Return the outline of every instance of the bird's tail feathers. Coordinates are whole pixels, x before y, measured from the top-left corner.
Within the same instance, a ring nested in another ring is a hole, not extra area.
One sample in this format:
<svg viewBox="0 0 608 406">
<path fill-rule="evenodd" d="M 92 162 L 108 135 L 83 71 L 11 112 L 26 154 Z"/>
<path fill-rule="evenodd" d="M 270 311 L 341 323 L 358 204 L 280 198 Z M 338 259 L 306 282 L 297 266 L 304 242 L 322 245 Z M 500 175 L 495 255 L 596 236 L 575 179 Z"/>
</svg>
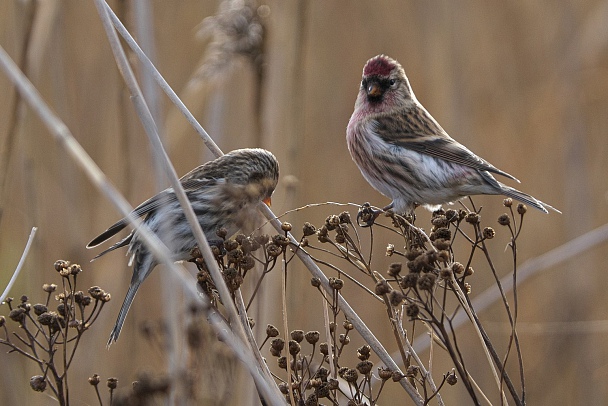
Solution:
<svg viewBox="0 0 608 406">
<path fill-rule="evenodd" d="M 121 331 L 128 312 L 131 306 L 141 282 L 139 282 L 134 285 L 130 285 L 117 318 L 114 328 L 113 328 L 108 341 L 107 346 L 109 348 L 113 342 L 117 341 Z"/>
<path fill-rule="evenodd" d="M 562 212 L 552 206 L 537 199 L 532 196 L 511 187 L 501 184 L 502 192 L 505 196 L 509 197 L 526 204 L 546 213 L 548 213 L 548 209 L 549 209 L 561 214 Z"/>
<path fill-rule="evenodd" d="M 108 349 L 112 343 L 117 341 L 129 310 L 132 304 L 138 290 L 142 283 L 151 272 L 155 265 L 152 255 L 147 255 L 142 261 L 136 263 L 130 285 L 118 315 L 114 328 L 113 328 L 107 344 Z"/>
</svg>

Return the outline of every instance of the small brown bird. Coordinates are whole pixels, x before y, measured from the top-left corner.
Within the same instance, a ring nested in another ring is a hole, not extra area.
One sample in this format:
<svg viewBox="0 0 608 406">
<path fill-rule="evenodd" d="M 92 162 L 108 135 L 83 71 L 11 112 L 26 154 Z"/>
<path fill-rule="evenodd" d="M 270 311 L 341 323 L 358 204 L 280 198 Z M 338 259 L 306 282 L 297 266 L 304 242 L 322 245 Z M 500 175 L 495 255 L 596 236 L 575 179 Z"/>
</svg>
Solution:
<svg viewBox="0 0 608 406">
<path fill-rule="evenodd" d="M 445 203 L 457 201 L 467 196 L 483 194 L 504 195 L 527 204 L 547 213 L 549 209 L 560 212 L 551 206 L 529 195 L 497 181 L 492 174 L 496 174 L 518 181 L 515 177 L 493 166 L 450 137 L 447 133 L 417 100 L 402 66 L 395 60 L 385 55 L 378 55 L 366 63 L 354 111 L 348 124 L 346 137 L 348 148 L 354 161 L 367 181 L 378 191 L 393 200 L 385 209 L 391 208 L 400 213 L 410 212 L 418 205 L 423 205 L 432 210 Z"/>
<path fill-rule="evenodd" d="M 182 177 L 180 181 L 192 206 L 204 233 L 209 242 L 218 239 L 216 232 L 219 228 L 225 228 L 230 236 L 251 222 L 256 212 L 256 207 L 262 200 L 269 205 L 271 196 L 278 182 L 279 168 L 278 162 L 272 153 L 263 149 L 238 149 L 198 167 Z M 167 247 L 172 254 L 172 261 L 179 261 L 189 259 L 191 250 L 196 246 L 196 241 L 175 194 L 172 188 L 168 188 L 139 205 L 133 212 L 140 217 L 145 216 L 144 222 Z M 130 285 L 107 345 L 117 340 L 129 309 L 140 286 L 159 262 L 143 243 L 137 231 L 133 230 L 128 236 L 97 255 L 94 259 L 118 248 L 128 245 L 129 265 L 133 265 L 133 274 Z M 104 242 L 126 227 L 128 223 L 126 219 L 121 219 L 89 243 L 86 248 L 93 248 Z"/>
</svg>

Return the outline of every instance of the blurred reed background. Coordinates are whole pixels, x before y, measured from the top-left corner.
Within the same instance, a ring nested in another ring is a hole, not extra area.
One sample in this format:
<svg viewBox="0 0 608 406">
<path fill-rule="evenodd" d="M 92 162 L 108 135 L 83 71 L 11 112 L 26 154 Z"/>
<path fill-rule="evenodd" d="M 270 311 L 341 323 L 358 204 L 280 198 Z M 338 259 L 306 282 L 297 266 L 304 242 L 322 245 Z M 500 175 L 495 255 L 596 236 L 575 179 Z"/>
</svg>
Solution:
<svg viewBox="0 0 608 406">
<path fill-rule="evenodd" d="M 520 189 L 559 208 L 564 215 L 528 212 L 519 242 L 518 262 L 523 263 L 607 222 L 608 94 L 608 2 L 591 0 L 558 2 L 264 1 L 256 12 L 264 34 L 236 19 L 204 24 L 207 35 L 201 35 L 201 22 L 220 11 L 220 1 L 110 1 L 110 5 L 151 56 L 166 79 L 224 151 L 242 147 L 265 147 L 277 155 L 283 173 L 271 207 L 276 214 L 308 204 L 330 201 L 385 205 L 389 201 L 369 187 L 351 160 L 345 144 L 345 131 L 356 97 L 363 65 L 371 57 L 384 52 L 401 62 L 420 101 L 452 136 L 498 167 L 521 179 Z M 18 261 L 32 225 L 40 229 L 12 296 L 42 297 L 41 284 L 58 281 L 52 263 L 59 258 L 83 264 L 82 288 L 99 284 L 114 296 L 87 337 L 70 385 L 74 404 L 93 404 L 95 397 L 85 378 L 93 374 L 119 377 L 119 387 L 128 387 L 138 371 L 164 369 L 164 358 L 142 338 L 139 327 L 143 321 L 163 319 L 168 304 L 174 313 L 183 311 L 180 293 L 162 293 L 162 267 L 141 287 L 120 339 L 108 352 L 104 346 L 131 276 L 125 257 L 117 253 L 90 264 L 89 260 L 99 251 L 86 251 L 85 244 L 120 216 L 66 156 L 38 119 L 19 99 L 5 75 L 0 74 L 0 277 L 0 286 L 6 285 Z M 0 6 L 0 42 L 115 185 L 136 205 L 168 184 L 155 173 L 146 137 L 128 97 L 92 1 L 1 1 Z M 519 328 L 525 362 L 529 405 L 608 403 L 608 323 L 606 242 L 529 279 L 519 290 Z M 163 95 L 157 92 L 157 114 L 167 149 L 179 175 L 212 157 L 190 126 Z M 0 349 L 0 404 L 53 405 L 51 399 L 28 388 L 29 377 L 40 372 L 23 358 Z M 288 275 L 290 328 L 321 329 L 322 321 L 318 297 L 309 284 L 310 274 L 296 263 Z M 484 222 L 500 231 L 492 252 L 503 276 L 511 270 L 509 253 L 503 250 L 509 237 L 496 226 L 496 219 L 504 210 L 501 197 L 475 198 Z M 279 271 L 264 285 L 264 298 L 252 315 L 261 329 L 268 323 L 280 325 Z M 390 343 L 391 330 L 377 317 L 385 312 L 381 305 L 368 306 L 367 297 L 354 294 L 349 300 L 380 339 Z M 502 308 L 498 305 L 480 314 L 496 342 L 506 345 L 509 331 Z M 344 208 L 323 206 L 286 215 L 297 231 L 305 221 L 321 225 L 327 215 L 341 212 Z M 461 341 L 473 371 L 477 356 L 481 365 L 485 362 L 472 333 L 463 328 Z M 476 267 L 472 296 L 493 284 L 489 270 Z M 445 404 L 465 404 L 469 397 L 457 386 L 444 391 Z M 254 30 L 244 42 L 231 47 L 229 34 L 243 27 Z M 383 270 L 392 260 L 384 257 L 380 239 L 376 265 Z M 492 385 L 487 366 L 475 375 L 480 384 Z M 246 404 L 249 394 L 232 393 L 229 404 Z M 428 228 L 429 213 L 418 210 L 418 225 Z M 209 404 L 217 404 L 217 384 L 209 389 Z M 437 371 L 449 371 L 449 362 L 438 360 Z M 386 388 L 407 403 L 401 388 Z"/>
</svg>

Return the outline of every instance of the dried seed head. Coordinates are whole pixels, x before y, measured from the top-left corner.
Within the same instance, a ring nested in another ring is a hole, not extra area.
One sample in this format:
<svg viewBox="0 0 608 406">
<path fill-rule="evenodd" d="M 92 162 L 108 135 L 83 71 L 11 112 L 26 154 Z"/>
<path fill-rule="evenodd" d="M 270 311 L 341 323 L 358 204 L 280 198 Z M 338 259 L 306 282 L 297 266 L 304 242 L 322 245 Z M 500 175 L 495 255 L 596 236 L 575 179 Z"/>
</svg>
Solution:
<svg viewBox="0 0 608 406">
<path fill-rule="evenodd" d="M 61 272 L 63 270 L 69 267 L 70 263 L 69 261 L 61 260 L 56 260 L 54 264 L 55 269 L 57 272 Z"/>
<path fill-rule="evenodd" d="M 280 334 L 279 333 L 278 329 L 274 326 L 270 324 L 268 324 L 266 330 L 266 335 L 269 337 L 276 337 Z"/>
<path fill-rule="evenodd" d="M 336 243 L 340 244 L 344 244 L 346 240 L 344 234 L 339 233 L 338 235 L 337 233 L 334 239 Z"/>
<path fill-rule="evenodd" d="M 117 388 L 118 379 L 114 377 L 111 377 L 107 379 L 107 387 L 112 390 Z"/>
<path fill-rule="evenodd" d="M 508 208 L 511 207 L 512 207 L 513 201 L 511 198 L 505 198 L 503 201 L 503 206 Z"/>
<path fill-rule="evenodd" d="M 388 244 L 386 250 L 386 256 L 392 256 L 394 254 L 395 248 L 393 244 Z"/>
<path fill-rule="evenodd" d="M 243 257 L 243 252 L 241 249 L 237 248 L 237 249 L 230 250 L 227 254 L 227 259 L 229 264 L 236 264 L 240 262 Z"/>
<path fill-rule="evenodd" d="M 442 227 L 448 227 L 446 226 L 450 223 L 445 215 L 438 215 L 440 216 L 433 217 L 431 221 L 431 222 L 433 226 L 441 228 Z"/>
<path fill-rule="evenodd" d="M 412 288 L 416 286 L 418 279 L 418 274 L 416 273 L 410 273 L 406 275 L 399 282 L 400 286 L 404 289 Z"/>
<path fill-rule="evenodd" d="M 349 368 L 345 368 L 347 369 L 342 373 L 341 377 L 350 383 L 355 383 L 358 379 L 358 373 L 356 369 Z"/>
<path fill-rule="evenodd" d="M 351 224 L 351 220 L 350 213 L 346 211 L 344 211 L 339 214 L 339 220 L 341 224 Z"/>
<path fill-rule="evenodd" d="M 42 325 L 47 326 L 51 326 L 56 324 L 58 315 L 54 312 L 45 312 L 43 313 L 37 317 L 37 321 Z"/>
<path fill-rule="evenodd" d="M 100 377 L 98 374 L 94 374 L 94 375 L 88 378 L 88 381 L 91 385 L 96 386 L 98 385 L 100 381 Z"/>
<path fill-rule="evenodd" d="M 389 284 L 386 280 L 381 280 L 376 283 L 375 288 L 375 293 L 380 296 L 390 293 L 392 289 Z"/>
<path fill-rule="evenodd" d="M 401 272 L 402 268 L 402 263 L 391 263 L 387 272 L 389 276 L 396 277 Z"/>
<path fill-rule="evenodd" d="M 451 267 L 445 267 L 440 270 L 440 277 L 444 280 L 450 280 L 452 279 L 453 271 Z"/>
<path fill-rule="evenodd" d="M 298 343 L 301 343 L 304 339 L 304 332 L 301 330 L 295 330 L 290 333 L 291 338 Z"/>
<path fill-rule="evenodd" d="M 284 394 L 288 394 L 289 392 L 289 388 L 287 383 L 283 382 L 281 382 L 278 386 L 281 393 Z"/>
<path fill-rule="evenodd" d="M 331 378 L 329 379 L 328 380 L 329 387 L 331 390 L 335 390 L 339 388 L 339 382 L 337 379 Z"/>
<path fill-rule="evenodd" d="M 406 296 L 399 290 L 392 290 L 389 294 L 389 301 L 392 306 L 395 307 L 399 306 L 404 301 Z"/>
<path fill-rule="evenodd" d="M 447 378 L 446 376 L 446 381 L 448 384 L 452 386 L 456 384 L 458 380 L 454 370 L 450 373 L 449 372 Z"/>
<path fill-rule="evenodd" d="M 527 211 L 527 206 L 525 204 L 521 203 L 519 203 L 517 207 L 517 210 L 518 214 L 522 215 L 526 213 Z"/>
<path fill-rule="evenodd" d="M 344 281 L 341 279 L 336 278 L 334 277 L 330 277 L 328 281 L 331 288 L 338 290 L 342 289 L 344 285 Z"/>
<path fill-rule="evenodd" d="M 282 338 L 278 337 L 271 340 L 271 348 L 273 348 L 278 351 L 282 351 L 283 350 L 285 345 L 285 341 Z"/>
<path fill-rule="evenodd" d="M 437 260 L 439 261 L 448 262 L 450 259 L 450 252 L 447 250 L 441 250 L 437 252 Z"/>
<path fill-rule="evenodd" d="M 495 230 L 491 227 L 485 227 L 483 230 L 483 237 L 487 239 L 491 239 L 494 238 L 495 234 Z"/>
<path fill-rule="evenodd" d="M 350 342 L 350 337 L 345 334 L 340 334 L 339 337 L 339 342 L 343 345 L 348 345 Z"/>
<path fill-rule="evenodd" d="M 476 213 L 472 212 L 470 213 L 468 213 L 465 219 L 466 222 L 472 224 L 478 224 L 480 221 L 480 215 Z"/>
<path fill-rule="evenodd" d="M 418 257 L 424 253 L 425 252 L 421 249 L 417 248 L 412 248 L 412 249 L 406 252 L 405 255 L 406 258 L 411 261 L 415 260 Z"/>
<path fill-rule="evenodd" d="M 292 230 L 292 226 L 291 224 L 287 222 L 283 222 L 281 226 L 281 229 L 286 232 L 288 232 Z"/>
<path fill-rule="evenodd" d="M 305 222 L 303 226 L 303 235 L 306 236 L 311 236 L 311 235 L 315 234 L 316 230 L 315 226 L 308 222 Z"/>
<path fill-rule="evenodd" d="M 263 245 L 267 244 L 270 239 L 270 237 L 266 234 L 262 234 L 255 237 L 256 241 L 261 245 Z"/>
<path fill-rule="evenodd" d="M 438 239 L 451 240 L 452 236 L 452 234 L 451 230 L 445 227 L 442 227 L 437 229 L 433 232 L 429 238 L 433 241 L 433 240 Z"/>
<path fill-rule="evenodd" d="M 366 375 L 370 373 L 372 369 L 373 365 L 373 363 L 367 360 L 366 360 L 359 362 L 356 367 L 357 371 L 363 375 Z"/>
<path fill-rule="evenodd" d="M 420 310 L 417 304 L 415 303 L 411 303 L 406 306 L 406 315 L 411 319 L 416 319 L 419 314 Z"/>
<path fill-rule="evenodd" d="M 222 227 L 216 230 L 216 234 L 219 238 L 224 239 L 227 237 L 228 232 L 226 228 Z"/>
<path fill-rule="evenodd" d="M 301 346 L 300 345 L 297 341 L 293 340 L 290 340 L 289 343 L 289 353 L 293 356 L 297 355 L 301 350 Z"/>
<path fill-rule="evenodd" d="M 310 344 L 315 344 L 319 341 L 320 335 L 319 331 L 310 331 L 306 333 L 305 336 L 306 341 Z"/>
<path fill-rule="evenodd" d="M 40 375 L 36 375 L 30 378 L 30 387 L 35 391 L 40 392 L 44 392 L 46 388 L 46 382 L 44 377 Z"/>
<path fill-rule="evenodd" d="M 26 310 L 22 308 L 14 308 L 16 309 L 12 309 L 9 313 L 9 318 L 14 321 L 20 323 L 21 323 L 25 320 Z"/>
<path fill-rule="evenodd" d="M 509 215 L 505 213 L 505 214 L 500 215 L 498 218 L 498 223 L 503 226 L 508 226 L 510 223 L 510 219 Z"/>
<path fill-rule="evenodd" d="M 379 367 L 378 370 L 378 376 L 383 380 L 381 381 L 385 381 L 391 378 L 392 378 L 393 373 L 392 372 L 389 368 L 383 367 Z"/>
<path fill-rule="evenodd" d="M 234 239 L 231 239 L 224 241 L 224 247 L 226 251 L 231 251 L 236 249 L 239 247 L 239 243 L 235 240 Z"/>
<path fill-rule="evenodd" d="M 435 274 L 431 273 L 427 273 L 421 275 L 418 281 L 418 285 L 421 290 L 432 291 L 435 285 L 436 279 L 437 278 Z"/>
<path fill-rule="evenodd" d="M 320 344 L 319 349 L 321 354 L 327 356 L 328 354 L 328 343 L 325 342 Z"/>
<path fill-rule="evenodd" d="M 464 275 L 465 276 L 472 276 L 474 273 L 474 271 L 472 267 L 468 267 L 465 272 Z"/>
<path fill-rule="evenodd" d="M 445 216 L 449 222 L 452 222 L 458 219 L 458 213 L 457 211 L 452 209 L 448 209 L 445 214 Z"/>
<path fill-rule="evenodd" d="M 354 329 L 354 327 L 351 321 L 348 320 L 344 320 L 343 323 L 343 327 L 346 331 L 350 331 Z"/>
<path fill-rule="evenodd" d="M 452 271 L 457 274 L 460 274 L 464 272 L 464 265 L 458 262 L 454 262 L 452 265 Z"/>
<path fill-rule="evenodd" d="M 411 365 L 407 368 L 406 372 L 406 376 L 413 378 L 415 378 L 418 374 L 420 368 L 416 365 Z"/>
<path fill-rule="evenodd" d="M 319 242 L 321 243 L 325 243 L 330 242 L 328 235 L 327 227 L 326 226 L 322 226 L 317 232 L 317 237 Z"/>
<path fill-rule="evenodd" d="M 327 381 L 330 371 L 325 367 L 319 367 L 319 368 L 316 373 L 315 376 L 320 379 L 324 382 Z"/>
<path fill-rule="evenodd" d="M 55 284 L 43 284 L 42 288 L 44 292 L 49 293 L 55 292 L 57 288 L 57 285 Z"/>
<path fill-rule="evenodd" d="M 405 375 L 399 371 L 394 371 L 392 375 L 392 379 L 394 382 L 398 382 L 399 381 L 405 377 Z"/>
<path fill-rule="evenodd" d="M 433 244 L 438 250 L 443 251 L 448 250 L 450 247 L 450 241 L 442 238 L 439 238 L 434 241 L 433 240 Z"/>
<path fill-rule="evenodd" d="M 282 356 L 277 359 L 277 361 L 278 367 L 282 369 L 287 369 L 287 360 L 285 356 Z"/>
<path fill-rule="evenodd" d="M 78 264 L 72 264 L 69 268 L 71 276 L 72 275 L 76 275 L 82 272 L 82 269 L 80 265 Z"/>
<path fill-rule="evenodd" d="M 0 316 L 0 328 L 5 326 L 6 322 L 6 320 L 4 316 Z"/>
<path fill-rule="evenodd" d="M 247 271 L 255 267 L 255 261 L 251 255 L 246 255 L 241 261 L 239 265 L 242 270 Z"/>
<path fill-rule="evenodd" d="M 48 311 L 48 307 L 46 305 L 40 304 L 36 304 L 33 306 L 34 312 L 37 316 L 39 316 Z"/>
<path fill-rule="evenodd" d="M 363 345 L 357 349 L 357 357 L 361 360 L 363 361 L 369 359 L 369 357 L 371 353 L 371 347 L 368 345 Z"/>
<path fill-rule="evenodd" d="M 273 243 L 266 246 L 266 251 L 268 255 L 269 256 L 275 258 L 281 255 L 283 251 L 282 248 L 277 245 Z"/>
<path fill-rule="evenodd" d="M 319 278 L 315 277 L 314 277 L 312 278 L 311 279 L 311 284 L 312 286 L 317 288 L 321 286 L 321 282 Z"/>
<path fill-rule="evenodd" d="M 340 223 L 340 220 L 338 216 L 336 215 L 331 215 L 327 217 L 325 221 L 325 225 L 329 231 L 331 231 L 335 229 Z"/>
</svg>

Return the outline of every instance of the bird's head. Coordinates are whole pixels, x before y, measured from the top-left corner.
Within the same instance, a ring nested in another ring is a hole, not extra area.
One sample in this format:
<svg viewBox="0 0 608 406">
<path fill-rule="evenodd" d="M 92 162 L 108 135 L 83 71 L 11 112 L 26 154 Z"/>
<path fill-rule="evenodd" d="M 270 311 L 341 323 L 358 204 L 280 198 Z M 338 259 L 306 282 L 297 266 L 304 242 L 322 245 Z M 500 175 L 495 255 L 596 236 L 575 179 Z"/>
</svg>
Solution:
<svg viewBox="0 0 608 406">
<path fill-rule="evenodd" d="M 381 108 L 384 110 L 396 107 L 407 107 L 415 102 L 415 98 L 407 77 L 403 68 L 396 60 L 384 55 L 379 55 L 368 60 L 364 68 L 359 95 L 359 101 L 373 110 Z"/>
</svg>

